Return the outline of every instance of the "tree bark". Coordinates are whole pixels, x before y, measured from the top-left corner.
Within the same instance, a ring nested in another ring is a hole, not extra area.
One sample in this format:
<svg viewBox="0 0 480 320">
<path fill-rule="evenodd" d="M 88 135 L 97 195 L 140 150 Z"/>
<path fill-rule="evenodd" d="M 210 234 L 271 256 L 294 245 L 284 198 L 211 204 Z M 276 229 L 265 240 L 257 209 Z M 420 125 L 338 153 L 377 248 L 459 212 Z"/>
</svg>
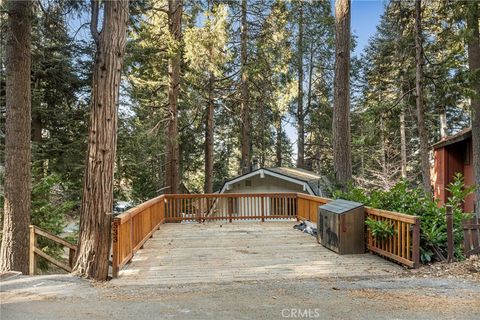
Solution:
<svg viewBox="0 0 480 320">
<path fill-rule="evenodd" d="M 275 124 L 276 130 L 276 157 L 276 166 L 281 168 L 283 160 L 282 153 L 282 119 L 281 115 L 277 115 L 277 120 Z"/>
<path fill-rule="evenodd" d="M 351 149 L 351 140 L 349 116 L 350 108 L 350 86 L 349 82 L 350 62 L 350 0 L 335 0 L 335 30 L 336 34 L 335 43 L 336 51 L 334 89 L 333 132 L 333 147 L 334 169 L 336 178 L 338 183 L 343 186 L 352 178 Z"/>
<path fill-rule="evenodd" d="M 213 98 L 214 82 L 214 75 L 211 73 L 209 77 L 208 90 L 207 114 L 206 117 L 205 144 L 205 180 L 204 193 L 213 193 L 213 155 L 214 133 L 214 102 Z"/>
<path fill-rule="evenodd" d="M 266 126 L 261 126 L 260 131 L 260 147 L 261 149 L 258 155 L 260 159 L 253 159 L 254 164 L 256 160 L 259 160 L 260 167 L 264 167 L 265 166 L 266 154 L 267 150 L 265 137 L 267 128 L 264 127 Z M 263 101 L 263 98 L 261 97 L 258 104 L 260 109 L 259 112 L 260 123 L 266 123 L 267 119 L 266 118 L 265 105 Z"/>
<path fill-rule="evenodd" d="M 381 157 L 382 171 L 383 177 L 387 182 L 388 178 L 387 159 L 386 147 L 386 143 L 385 134 L 386 129 L 384 116 L 382 115 L 380 118 L 380 141 Z"/>
<path fill-rule="evenodd" d="M 99 1 L 92 1 L 92 14 L 91 31 L 96 44 L 96 51 L 92 82 L 92 91 L 88 146 L 82 200 L 80 211 L 80 224 L 78 250 L 74 267 L 74 272 L 82 276 L 98 280 L 106 280 L 108 276 L 111 230 L 111 217 L 113 206 L 113 191 L 114 167 L 116 156 L 117 128 L 117 118 L 119 99 L 119 89 L 123 65 L 126 40 L 126 26 L 128 19 L 129 5 L 128 0 L 104 1 L 103 23 L 100 33 L 97 28 L 97 24 L 99 16 Z"/>
<path fill-rule="evenodd" d="M 399 119 L 400 125 L 400 129 L 401 151 L 401 174 L 403 179 L 407 179 L 407 161 L 406 142 L 406 138 L 405 117 L 405 109 L 403 105 L 401 108 Z"/>
<path fill-rule="evenodd" d="M 303 95 L 304 97 L 303 90 L 304 75 L 303 70 L 303 33 L 304 29 L 303 18 L 303 3 L 301 0 L 299 3 L 298 38 L 297 46 L 298 52 L 298 85 L 297 108 L 297 168 L 305 168 L 304 157 L 305 159 L 304 150 L 305 143 L 304 140 L 304 122 Z"/>
<path fill-rule="evenodd" d="M 313 94 L 312 93 L 313 80 L 314 60 L 313 62 L 314 55 L 313 40 L 310 46 L 309 69 L 308 80 L 307 102 L 306 109 L 304 113 L 306 115 L 310 112 L 312 103 L 312 98 Z M 303 118 L 303 122 L 304 120 L 306 118 Z"/>
<path fill-rule="evenodd" d="M 41 117 L 38 113 L 34 112 L 32 112 L 32 119 L 31 130 L 32 128 L 31 136 L 31 140 L 38 143 L 42 142 L 42 135 L 43 125 Z"/>
<path fill-rule="evenodd" d="M 424 64 L 423 49 L 422 22 L 422 15 L 421 0 L 415 0 L 415 33 L 416 55 L 416 98 L 417 120 L 417 124 L 419 136 L 422 177 L 423 188 L 428 195 L 432 193 L 431 187 L 430 170 L 429 151 L 428 134 L 425 122 L 425 108 L 423 90 L 423 68 Z"/>
<path fill-rule="evenodd" d="M 250 128 L 250 113 L 248 79 L 248 64 L 247 47 L 248 37 L 247 14 L 247 0 L 242 0 L 241 5 L 241 79 L 241 161 L 240 163 L 242 175 L 251 171 L 251 158 L 250 149 L 251 145 Z"/>
<path fill-rule="evenodd" d="M 0 271 L 8 271 L 13 270 L 28 274 L 29 268 L 29 229 L 31 202 L 31 149 L 30 145 L 31 133 L 31 82 L 30 78 L 31 66 L 31 35 L 32 1 L 18 1 L 12 0 L 7 2 L 8 20 L 6 39 L 6 100 L 5 165 L 3 234 L 0 252 Z"/>
<path fill-rule="evenodd" d="M 479 27 L 478 23 L 479 19 L 479 15 L 478 2 L 473 1 L 469 3 L 467 12 L 469 12 L 467 19 L 467 26 L 471 33 L 468 44 L 468 60 L 470 72 L 475 73 L 472 83 L 474 94 L 471 99 L 472 119 L 472 151 L 475 179 L 476 186 L 480 186 L 480 84 L 479 78 L 480 66 L 480 46 Z M 475 212 L 478 220 L 480 218 L 480 187 L 475 191 Z"/>
<path fill-rule="evenodd" d="M 440 128 L 440 135 L 442 139 L 446 137 L 447 137 L 447 120 L 446 107 L 443 106 L 441 109 L 441 112 L 439 116 Z"/>
<path fill-rule="evenodd" d="M 169 119 L 167 131 L 166 172 L 166 177 L 167 193 L 179 193 L 180 179 L 180 161 L 178 123 L 178 106 L 180 83 L 180 73 L 181 51 L 177 48 L 175 54 L 170 57 L 168 66 L 169 74 L 169 87 L 168 91 L 169 107 Z M 183 0 L 168 0 L 168 15 L 169 31 L 171 36 L 177 44 L 181 41 L 182 31 Z"/>
</svg>

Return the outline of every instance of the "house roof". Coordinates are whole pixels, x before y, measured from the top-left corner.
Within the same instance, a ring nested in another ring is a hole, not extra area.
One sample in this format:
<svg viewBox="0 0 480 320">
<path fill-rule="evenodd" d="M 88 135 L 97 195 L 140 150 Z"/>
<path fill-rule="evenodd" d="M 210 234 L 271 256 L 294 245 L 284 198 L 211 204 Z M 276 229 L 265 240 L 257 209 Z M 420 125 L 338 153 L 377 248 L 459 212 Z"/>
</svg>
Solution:
<svg viewBox="0 0 480 320">
<path fill-rule="evenodd" d="M 472 131 L 471 128 L 467 128 L 454 135 L 446 137 L 441 140 L 433 145 L 433 149 L 437 149 L 441 148 L 457 143 L 470 139 L 471 139 L 472 135 Z"/>
<path fill-rule="evenodd" d="M 304 181 L 317 180 L 321 178 L 321 176 L 311 171 L 306 170 L 297 168 L 279 167 L 272 167 L 268 168 L 264 168 L 264 169 L 276 172 L 290 177 L 299 179 Z"/>
<path fill-rule="evenodd" d="M 310 194 L 319 196 L 323 195 L 321 186 L 323 177 L 311 171 L 296 168 L 278 167 L 270 167 L 268 168 L 261 168 L 253 171 L 249 173 L 238 176 L 232 179 L 226 181 L 222 187 L 220 193 L 224 192 L 228 184 L 232 184 L 243 180 L 256 175 L 266 174 L 272 176 L 302 185 Z"/>
</svg>

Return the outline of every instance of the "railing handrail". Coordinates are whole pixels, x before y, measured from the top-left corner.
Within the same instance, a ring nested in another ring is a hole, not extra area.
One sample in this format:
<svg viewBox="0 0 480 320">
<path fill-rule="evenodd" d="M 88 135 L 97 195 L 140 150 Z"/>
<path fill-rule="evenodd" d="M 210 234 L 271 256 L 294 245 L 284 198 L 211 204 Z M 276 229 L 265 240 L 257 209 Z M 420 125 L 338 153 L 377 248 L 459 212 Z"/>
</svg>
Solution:
<svg viewBox="0 0 480 320">
<path fill-rule="evenodd" d="M 386 218 L 392 218 L 396 220 L 408 223 L 414 224 L 418 222 L 420 218 L 419 216 L 414 215 L 410 215 L 398 212 L 379 209 L 371 207 L 366 206 L 365 209 L 367 211 Z"/>
<path fill-rule="evenodd" d="M 317 201 L 327 203 L 333 201 L 334 199 L 323 197 L 308 194 L 300 193 L 296 193 L 297 197 L 300 198 L 304 199 Z"/>
<path fill-rule="evenodd" d="M 409 223 L 416 223 L 420 217 L 415 215 L 411 215 L 403 213 L 392 211 L 374 208 L 373 207 L 365 206 L 365 210 L 368 211 L 375 212 L 377 215 L 389 218 L 393 217 L 398 220 Z M 312 200 L 319 200 L 319 202 L 323 202 L 327 203 L 333 201 L 334 199 L 323 197 L 316 196 L 307 194 L 297 193 L 297 196 L 300 198 Z"/>
<path fill-rule="evenodd" d="M 29 274 L 33 276 L 36 272 L 37 267 L 36 266 L 37 262 L 36 260 L 36 256 L 40 256 L 49 262 L 64 270 L 68 272 L 72 271 L 74 257 L 77 250 L 77 246 L 58 236 L 53 234 L 46 230 L 34 225 L 30 225 L 30 229 L 29 260 Z M 42 236 L 63 246 L 69 248 L 69 264 L 67 265 L 44 252 L 40 250 L 37 246 L 37 235 Z"/>
<path fill-rule="evenodd" d="M 274 192 L 270 193 L 232 193 L 214 194 L 216 193 L 208 194 L 165 194 L 164 196 L 169 199 L 177 199 L 198 198 L 227 198 L 250 197 L 270 197 L 276 195 L 295 197 L 299 195 L 298 193 L 291 193 Z"/>
<path fill-rule="evenodd" d="M 126 211 L 114 217 L 114 219 L 118 220 L 122 223 L 132 218 L 136 215 L 141 212 L 145 209 L 161 201 L 165 198 L 165 195 L 161 195 L 159 196 L 158 196 L 129 209 Z"/>
</svg>

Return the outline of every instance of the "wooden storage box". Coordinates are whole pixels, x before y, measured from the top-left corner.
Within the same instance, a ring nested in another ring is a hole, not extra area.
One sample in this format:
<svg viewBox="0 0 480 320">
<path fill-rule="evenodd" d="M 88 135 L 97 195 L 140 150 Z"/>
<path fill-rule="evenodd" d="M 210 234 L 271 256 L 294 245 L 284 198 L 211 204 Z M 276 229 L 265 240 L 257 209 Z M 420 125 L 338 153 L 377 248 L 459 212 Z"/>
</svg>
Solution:
<svg viewBox="0 0 480 320">
<path fill-rule="evenodd" d="M 359 254 L 365 252 L 365 228 L 364 223 L 365 219 L 364 206 L 360 203 L 338 199 L 319 207 L 318 211 L 317 228 L 317 239 L 320 244 L 331 250 L 340 254 Z"/>
</svg>

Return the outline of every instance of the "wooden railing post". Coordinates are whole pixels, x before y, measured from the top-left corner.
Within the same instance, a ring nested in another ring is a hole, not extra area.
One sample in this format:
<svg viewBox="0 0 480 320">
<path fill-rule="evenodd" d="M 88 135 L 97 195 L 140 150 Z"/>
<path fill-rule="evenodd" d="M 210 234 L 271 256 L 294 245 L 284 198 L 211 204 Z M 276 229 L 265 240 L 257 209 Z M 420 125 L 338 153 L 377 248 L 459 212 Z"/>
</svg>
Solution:
<svg viewBox="0 0 480 320">
<path fill-rule="evenodd" d="M 29 275 L 35 275 L 36 273 L 37 262 L 35 253 L 35 249 L 37 245 L 37 240 L 35 230 L 35 226 L 30 224 L 29 228 L 30 232 L 29 247 Z"/>
<path fill-rule="evenodd" d="M 118 276 L 119 266 L 118 267 L 119 261 L 119 250 L 118 231 L 119 223 L 118 219 L 113 219 L 112 224 L 112 277 L 115 278 Z"/>
<path fill-rule="evenodd" d="M 76 251 L 70 248 L 69 249 L 69 267 L 73 269 L 73 266 L 75 261 L 74 261 L 76 253 Z"/>
<path fill-rule="evenodd" d="M 296 209 L 296 217 L 297 221 L 300 221 L 299 207 L 300 199 L 297 193 L 296 198 L 296 205 L 295 203 Z"/>
<path fill-rule="evenodd" d="M 130 243 L 130 252 L 133 252 L 135 247 L 134 240 L 134 233 L 133 222 L 134 218 L 133 218 L 128 221 L 130 229 L 130 235 L 129 239 Z"/>
<path fill-rule="evenodd" d="M 446 207 L 446 215 L 447 235 L 447 262 L 451 263 L 452 261 L 453 263 L 454 248 L 453 227 L 453 219 L 452 206 L 448 205 Z"/>
<path fill-rule="evenodd" d="M 261 196 L 260 198 L 261 202 L 261 216 L 262 222 L 265 222 L 265 203 L 264 205 L 265 200 L 265 196 Z"/>
<path fill-rule="evenodd" d="M 415 222 L 413 226 L 412 245 L 412 250 L 413 268 L 417 268 L 420 264 L 420 218 L 416 216 L 415 221 Z"/>
</svg>

